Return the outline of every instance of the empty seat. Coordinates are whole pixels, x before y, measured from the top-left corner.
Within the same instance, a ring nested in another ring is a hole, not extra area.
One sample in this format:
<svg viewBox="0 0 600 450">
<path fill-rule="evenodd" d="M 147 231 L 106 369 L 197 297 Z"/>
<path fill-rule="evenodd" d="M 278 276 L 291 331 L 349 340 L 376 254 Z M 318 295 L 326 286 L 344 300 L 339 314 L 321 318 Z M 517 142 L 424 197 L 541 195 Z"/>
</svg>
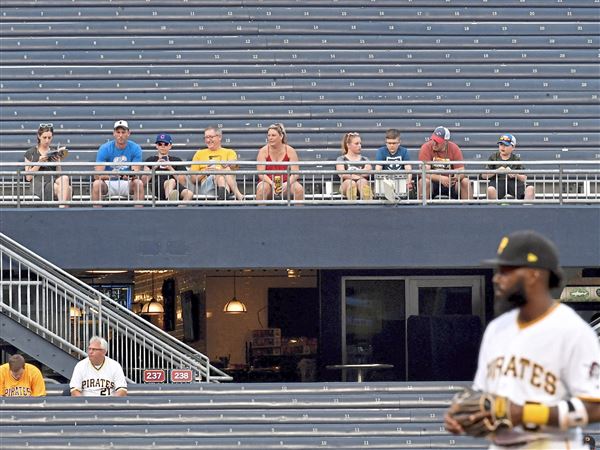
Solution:
<svg viewBox="0 0 600 450">
<path fill-rule="evenodd" d="M 208 9 L 187 2 L 167 6 L 153 1 L 119 7 L 97 0 L 59 4 L 44 0 L 35 4 L 6 0 L 3 6 L 2 138 L 0 146 L 2 161 L 20 161 L 25 148 L 34 144 L 37 124 L 49 121 L 57 123 L 55 141 L 70 147 L 72 161 L 93 162 L 98 146 L 111 138 L 113 121 L 123 117 L 131 121 L 133 138 L 152 154 L 154 134 L 167 130 L 175 136 L 175 150 L 187 159 L 203 144 L 201 132 L 209 124 L 225 129 L 224 145 L 237 149 L 241 160 L 252 161 L 265 141 L 265 128 L 274 121 L 285 123 L 291 142 L 303 160 L 332 161 L 338 156 L 341 136 L 349 130 L 362 133 L 364 153 L 373 157 L 388 127 L 399 128 L 412 157 L 417 158 L 419 148 L 438 124 L 450 127 L 453 139 L 477 162 L 494 149 L 498 133 L 515 132 L 528 159 L 538 149 L 557 159 L 596 159 L 600 142 L 595 121 L 599 115 L 597 64 L 597 13 L 589 0 L 565 0 L 557 5 L 528 0 L 512 5 L 489 4 L 458 6 L 452 2 L 433 6 L 419 2 L 407 7 L 374 2 L 368 9 L 351 1 L 343 3 L 247 1 L 241 9 L 238 0 L 225 0 Z"/>
</svg>

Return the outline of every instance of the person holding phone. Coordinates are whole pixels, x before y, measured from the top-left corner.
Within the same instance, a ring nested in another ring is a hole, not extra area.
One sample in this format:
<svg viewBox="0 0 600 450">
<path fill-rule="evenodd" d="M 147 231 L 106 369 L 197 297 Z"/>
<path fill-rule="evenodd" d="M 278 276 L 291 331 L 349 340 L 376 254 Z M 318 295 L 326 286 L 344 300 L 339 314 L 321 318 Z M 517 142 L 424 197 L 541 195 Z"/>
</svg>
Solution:
<svg viewBox="0 0 600 450">
<path fill-rule="evenodd" d="M 178 157 L 169 154 L 173 144 L 172 137 L 166 133 L 160 133 L 156 136 L 155 145 L 158 153 L 147 158 L 144 162 L 157 162 L 161 163 L 155 168 L 158 173 L 153 176 L 144 175 L 142 178 L 145 186 L 151 177 L 152 181 L 154 194 L 160 200 L 166 200 L 175 201 L 180 200 L 188 201 L 193 198 L 193 192 L 186 187 L 187 183 L 187 177 L 183 174 L 176 174 L 173 172 L 186 170 L 184 166 L 174 166 L 169 163 L 183 161 Z M 151 166 L 146 166 L 143 170 L 148 171 L 152 170 Z M 164 172 L 172 172 L 167 174 Z"/>
</svg>

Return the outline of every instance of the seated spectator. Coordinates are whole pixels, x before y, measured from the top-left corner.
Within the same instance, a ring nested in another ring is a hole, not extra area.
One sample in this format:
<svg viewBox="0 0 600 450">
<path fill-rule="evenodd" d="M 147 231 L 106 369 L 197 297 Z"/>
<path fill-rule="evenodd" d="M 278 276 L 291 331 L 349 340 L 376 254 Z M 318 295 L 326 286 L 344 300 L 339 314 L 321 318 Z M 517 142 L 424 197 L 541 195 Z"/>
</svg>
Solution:
<svg viewBox="0 0 600 450">
<path fill-rule="evenodd" d="M 525 183 L 527 176 L 522 173 L 515 173 L 512 171 L 521 171 L 525 168 L 519 163 L 520 157 L 512 152 L 516 146 L 516 138 L 510 134 L 503 134 L 498 141 L 498 151 L 493 154 L 489 157 L 488 161 L 507 162 L 500 164 L 490 164 L 485 168 L 495 172 L 482 174 L 482 178 L 490 180 L 487 190 L 488 199 L 503 199 L 509 194 L 512 198 L 532 200 L 535 196 L 535 191 L 533 186 L 527 186 Z"/>
<path fill-rule="evenodd" d="M 67 202 L 71 200 L 72 196 L 72 189 L 70 185 L 69 177 L 65 175 L 34 176 L 34 173 L 47 171 L 60 172 L 61 170 L 60 161 L 66 156 L 67 152 L 66 148 L 62 147 L 58 147 L 54 150 L 50 149 L 54 134 L 53 124 L 49 123 L 43 123 L 39 125 L 37 132 L 37 145 L 27 150 L 24 156 L 26 177 L 27 181 L 31 182 L 33 193 L 42 200 L 51 200 L 55 199 L 61 202 Z M 47 165 L 41 166 L 34 163 L 47 163 L 55 161 L 56 165 L 49 166 Z M 69 206 L 65 204 L 60 204 L 61 209 Z"/>
<path fill-rule="evenodd" d="M 400 131 L 396 129 L 388 129 L 385 135 L 385 145 L 377 149 L 376 154 L 376 161 L 386 161 L 391 162 L 388 165 L 376 164 L 375 170 L 378 171 L 394 170 L 392 171 L 407 170 L 406 181 L 408 191 L 414 191 L 411 171 L 413 167 L 409 164 L 402 163 L 402 161 L 409 161 L 408 149 L 400 145 L 401 140 L 400 135 Z M 393 200 L 398 195 L 393 189 L 393 185 L 384 185 L 391 186 L 392 192 L 386 193 L 386 197 L 391 197 L 387 200 Z"/>
<path fill-rule="evenodd" d="M 100 201 L 103 195 L 128 197 L 132 195 L 135 200 L 140 201 L 144 199 L 144 185 L 139 177 L 122 174 L 126 171 L 140 171 L 140 165 L 127 165 L 111 166 L 106 163 L 142 162 L 142 148 L 133 141 L 129 140 L 130 132 L 128 124 L 125 120 L 120 120 L 114 123 L 113 135 L 115 139 L 100 145 L 95 162 L 102 163 L 95 166 L 95 171 L 112 171 L 112 174 L 96 175 L 92 187 L 92 193 L 91 197 L 93 201 Z"/>
<path fill-rule="evenodd" d="M 121 365 L 116 361 L 106 356 L 108 344 L 105 339 L 95 336 L 90 339 L 88 349 L 88 357 L 78 362 L 74 368 L 70 383 L 70 388 L 71 396 L 127 396 L 127 382 Z"/>
<path fill-rule="evenodd" d="M 441 126 L 436 128 L 428 141 L 421 146 L 419 154 L 419 161 L 428 162 L 425 167 L 427 172 L 431 170 L 464 170 L 464 164 L 460 163 L 450 163 L 450 161 L 463 161 L 463 155 L 461 150 L 458 145 L 450 141 L 450 131 L 446 128 Z M 438 173 L 434 174 L 428 173 L 426 176 L 426 187 L 425 198 L 429 199 L 441 196 L 458 199 L 471 199 L 472 195 L 470 183 L 468 176 L 460 173 L 448 174 Z M 419 198 L 423 198 L 422 185 L 420 181 L 418 184 L 418 192 Z"/>
<path fill-rule="evenodd" d="M 35 366 L 26 362 L 22 355 L 16 354 L 9 357 L 8 362 L 0 366 L 0 396 L 5 397 L 13 397 L 46 396 L 45 382 L 39 369 Z"/>
<path fill-rule="evenodd" d="M 153 191 L 156 197 L 160 200 L 165 200 L 176 201 L 180 200 L 188 201 L 193 198 L 193 192 L 187 188 L 187 179 L 185 175 L 181 174 L 176 175 L 172 174 L 167 175 L 163 174 L 157 174 L 154 176 L 143 175 L 142 180 L 145 186 L 150 178 L 152 179 Z M 181 158 L 169 154 L 172 147 L 172 139 L 170 135 L 165 133 L 156 135 L 155 144 L 158 154 L 147 157 L 145 162 L 161 162 L 161 165 L 151 167 L 147 166 L 143 169 L 150 172 L 153 168 L 156 172 L 172 172 L 185 170 L 185 167 L 179 165 L 175 167 L 167 163 L 172 162 L 181 162 Z"/>
<path fill-rule="evenodd" d="M 350 200 L 356 200 L 359 192 L 361 200 L 371 200 L 373 197 L 369 179 L 371 174 L 365 173 L 352 173 L 353 171 L 366 170 L 372 170 L 372 165 L 368 163 L 369 159 L 361 154 L 361 138 L 359 133 L 355 132 L 349 132 L 344 135 L 341 143 L 342 155 L 337 158 L 336 170 L 346 172 L 339 175 L 341 180 L 340 193 Z M 363 164 L 348 164 L 350 162 Z"/>
<path fill-rule="evenodd" d="M 288 169 L 294 172 L 299 171 L 299 165 L 294 165 L 276 164 L 283 162 L 296 162 L 299 160 L 296 150 L 287 143 L 287 133 L 282 123 L 276 123 L 269 126 L 267 130 L 267 144 L 260 149 L 257 156 L 257 161 L 265 164 L 257 164 L 259 183 L 257 184 L 256 197 L 257 200 L 275 199 L 289 199 L 292 195 L 294 200 L 304 200 L 304 187 L 297 181 L 299 176 L 296 172 L 288 176 Z M 280 171 L 280 173 L 263 173 L 266 171 Z"/>
<path fill-rule="evenodd" d="M 237 161 L 237 155 L 235 151 L 231 149 L 222 147 L 222 130 L 212 126 L 206 128 L 204 132 L 204 138 L 207 147 L 196 152 L 193 157 L 192 161 L 210 161 L 215 163 L 210 165 L 204 164 L 193 164 L 190 169 L 195 172 L 200 171 L 225 171 L 232 170 L 231 165 L 223 164 L 226 161 Z M 233 195 L 235 199 L 242 200 L 244 196 L 238 189 L 237 183 L 235 175 L 223 174 L 194 174 L 190 176 L 192 184 L 192 188 L 195 193 L 202 195 L 216 195 L 219 200 L 224 200 Z"/>
</svg>

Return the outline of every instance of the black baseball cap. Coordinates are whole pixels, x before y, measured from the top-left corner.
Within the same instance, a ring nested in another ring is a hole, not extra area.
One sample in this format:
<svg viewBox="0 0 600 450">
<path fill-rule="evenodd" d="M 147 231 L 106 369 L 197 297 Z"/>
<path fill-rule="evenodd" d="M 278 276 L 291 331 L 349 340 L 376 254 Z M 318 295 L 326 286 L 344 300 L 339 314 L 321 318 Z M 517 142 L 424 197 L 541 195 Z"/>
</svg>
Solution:
<svg viewBox="0 0 600 450">
<path fill-rule="evenodd" d="M 559 258 L 556 246 L 549 239 L 534 231 L 528 230 L 514 232 L 502 238 L 498 247 L 496 258 L 484 261 L 483 264 L 488 265 L 538 268 L 549 270 L 551 275 L 549 283 L 551 288 L 558 287 L 563 279 L 563 273 L 559 265 Z"/>
</svg>

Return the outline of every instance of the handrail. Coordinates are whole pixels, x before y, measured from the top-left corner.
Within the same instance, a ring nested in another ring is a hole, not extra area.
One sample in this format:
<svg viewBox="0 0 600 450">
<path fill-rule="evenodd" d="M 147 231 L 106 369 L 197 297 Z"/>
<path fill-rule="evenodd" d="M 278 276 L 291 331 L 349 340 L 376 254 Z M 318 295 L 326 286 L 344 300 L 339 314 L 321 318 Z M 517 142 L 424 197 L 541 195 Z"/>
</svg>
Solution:
<svg viewBox="0 0 600 450">
<path fill-rule="evenodd" d="M 498 165 L 502 162 L 478 160 L 446 161 L 447 165 L 462 164 L 465 169 L 455 170 L 430 168 L 432 161 L 402 161 L 412 166 L 411 171 L 397 170 L 357 170 L 364 162 L 343 162 L 349 169 L 341 171 L 335 170 L 336 161 L 286 161 L 277 164 L 285 167 L 280 170 L 256 170 L 257 161 L 232 161 L 220 170 L 191 171 L 186 169 L 190 164 L 209 165 L 210 161 L 191 161 L 169 162 L 176 170 L 168 175 L 184 175 L 188 181 L 184 187 L 196 191 L 193 200 L 185 201 L 187 205 L 213 204 L 226 205 L 263 204 L 267 205 L 324 204 L 379 204 L 390 203 L 375 180 L 382 176 L 398 177 L 412 175 L 415 188 L 422 192 L 426 191 L 428 176 L 437 174 L 452 175 L 458 173 L 468 176 L 474 190 L 479 193 L 475 198 L 453 199 L 406 196 L 401 201 L 406 204 L 425 205 L 432 203 L 459 203 L 467 200 L 473 203 L 505 203 L 503 199 L 490 199 L 478 188 L 489 182 L 483 175 L 502 172 L 487 169 L 487 166 Z M 17 195 L 0 195 L 0 205 L 21 207 L 36 206 L 67 206 L 72 205 L 87 206 L 118 205 L 123 206 L 142 205 L 151 207 L 182 204 L 180 200 L 173 201 L 157 198 L 152 194 L 154 185 L 164 173 L 158 170 L 162 162 L 142 162 L 138 164 L 150 170 L 98 171 L 90 170 L 91 163 L 61 162 L 62 171 L 38 171 L 33 174 L 35 180 L 41 177 L 70 176 L 72 188 L 78 192 L 70 201 L 61 202 L 55 199 L 42 199 L 26 194 L 32 184 L 24 181 L 23 162 L 0 163 L 0 176 L 6 185 L 17 185 Z M 600 203 L 600 160 L 540 160 L 518 162 L 524 169 L 511 172 L 528 175 L 527 184 L 533 185 L 536 191 L 535 199 L 528 199 L 526 203 Z M 91 200 L 91 186 L 95 177 L 103 174 L 109 176 L 128 176 L 139 177 L 144 180 L 144 199 L 136 200 L 131 196 Z M 265 200 L 256 197 L 260 175 L 279 174 L 296 175 L 306 194 L 303 199 L 273 197 Z M 188 175 L 212 175 L 233 176 L 244 199 L 218 199 L 215 193 L 208 195 L 198 195 L 198 185 L 191 182 Z M 370 199 L 347 199 L 336 189 L 340 184 L 340 175 L 349 173 L 366 176 L 376 196 Z M 390 166 L 398 161 L 368 161 L 372 165 Z M 132 163 L 111 163 L 112 166 L 130 166 Z M 37 163 L 41 166 L 57 163 Z M 292 170 L 293 166 L 298 166 L 300 170 Z"/>
<path fill-rule="evenodd" d="M 41 333 L 56 336 L 61 345 L 67 343 L 68 350 L 78 349 L 78 355 L 85 354 L 87 343 L 92 334 L 101 334 L 108 338 L 112 357 L 121 361 L 127 376 L 135 382 L 142 381 L 142 368 L 182 368 L 195 370 L 203 381 L 231 380 L 228 375 L 211 365 L 208 358 L 125 308 L 105 295 L 94 289 L 35 254 L 0 232 L 0 284 L 9 289 L 0 301 L 3 310 L 20 321 L 36 323 L 35 328 Z M 26 288 L 26 295 L 21 295 L 20 289 Z M 138 366 L 148 360 L 149 366 Z M 26 282 L 21 281 L 23 271 Z"/>
</svg>

